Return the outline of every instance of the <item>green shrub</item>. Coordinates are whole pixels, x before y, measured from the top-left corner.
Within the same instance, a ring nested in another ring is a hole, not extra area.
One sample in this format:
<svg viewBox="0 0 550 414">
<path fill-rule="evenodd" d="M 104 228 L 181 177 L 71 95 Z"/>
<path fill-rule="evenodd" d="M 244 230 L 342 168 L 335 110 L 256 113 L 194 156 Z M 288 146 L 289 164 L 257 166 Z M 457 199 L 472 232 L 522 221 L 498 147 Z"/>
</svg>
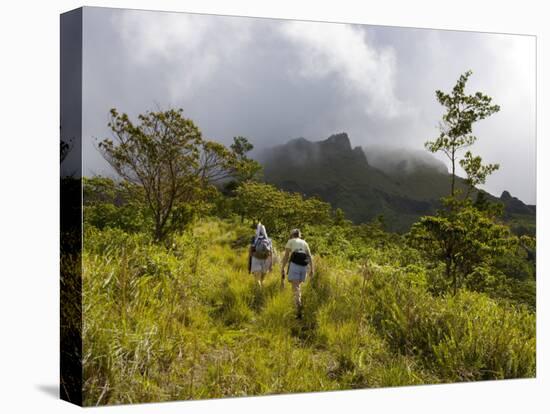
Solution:
<svg viewBox="0 0 550 414">
<path fill-rule="evenodd" d="M 368 295 L 373 299 L 368 314 L 376 328 L 394 349 L 403 355 L 415 355 L 421 357 L 428 366 L 438 371 L 442 379 L 450 381 L 529 377 L 535 374 L 535 316 L 525 309 L 500 304 L 482 294 L 464 291 L 455 296 L 433 297 L 423 288 L 410 283 L 410 278 L 400 278 L 395 274 L 380 272 L 369 286 Z"/>
</svg>

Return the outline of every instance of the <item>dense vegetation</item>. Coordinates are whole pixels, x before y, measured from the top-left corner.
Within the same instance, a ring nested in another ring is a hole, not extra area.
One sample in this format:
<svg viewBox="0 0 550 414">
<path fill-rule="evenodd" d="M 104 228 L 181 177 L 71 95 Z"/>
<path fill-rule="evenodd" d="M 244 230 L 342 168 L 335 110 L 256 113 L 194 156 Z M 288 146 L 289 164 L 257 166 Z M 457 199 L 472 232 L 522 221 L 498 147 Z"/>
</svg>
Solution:
<svg viewBox="0 0 550 414">
<path fill-rule="evenodd" d="M 98 177 L 84 178 L 83 324 L 84 404 L 89 405 L 219 397 L 510 378 L 534 377 L 536 366 L 535 305 L 535 238 L 526 234 L 516 235 L 503 220 L 503 207 L 481 196 L 470 197 L 469 192 L 497 167 L 483 165 L 480 158 L 470 154 L 452 161 L 463 162 L 468 178 L 453 188 L 434 213 L 420 218 L 405 234 L 387 232 L 387 218 L 380 216 L 362 224 L 353 224 L 343 211 L 318 198 L 311 198 L 258 181 L 258 165 L 246 156 L 253 146 L 244 137 L 236 137 L 231 148 L 203 140 L 197 127 L 179 111 L 149 113 L 139 118 L 138 125 L 113 110 L 111 125 L 120 142 L 104 141 L 101 149 L 123 180 Z M 247 248 L 257 219 L 265 224 L 279 254 L 291 228 L 300 227 L 316 260 L 316 276 L 304 285 L 304 319 L 297 319 L 289 286 L 281 289 L 278 262 L 261 289 L 247 272 Z M 448 129 L 439 147 L 454 146 L 452 139 L 469 130 L 463 125 L 456 134 Z M 181 157 L 183 164 L 166 162 Z"/>
<path fill-rule="evenodd" d="M 406 236 L 385 232 L 381 221 L 355 226 L 321 201 L 302 198 L 259 183 L 243 184 L 234 196 L 223 201 L 224 218 L 216 217 L 221 207 L 213 205 L 207 215 L 199 217 L 164 243 L 155 243 L 153 231 L 145 232 L 146 226 L 155 227 L 145 213 L 122 202 L 122 187 L 104 177 L 85 180 L 89 204 L 85 206 L 84 262 L 84 377 L 85 403 L 89 405 L 247 395 L 507 378 L 535 376 L 535 296 L 534 265 L 519 244 L 508 246 L 507 252 L 469 273 L 455 296 L 445 276 L 444 264 L 433 261 L 411 245 Z M 264 212 L 264 222 L 270 224 L 279 252 L 288 227 L 295 224 L 309 207 L 318 213 L 301 227 L 317 259 L 317 275 L 304 289 L 304 320 L 296 320 L 290 288 L 280 290 L 278 265 L 261 291 L 246 270 L 246 253 L 253 218 L 258 215 L 257 192 L 278 198 L 278 207 Z M 98 188 L 112 199 L 94 197 Z"/>
<path fill-rule="evenodd" d="M 251 230 L 237 219 L 231 221 L 212 218 L 198 223 L 174 238 L 170 247 L 157 245 L 148 234 L 126 232 L 116 227 L 96 228 L 90 225 L 85 231 L 84 274 L 84 384 L 86 405 L 231 396 L 507 378 L 535 376 L 535 315 L 527 304 L 533 299 L 525 288 L 519 289 L 522 294 L 501 296 L 490 280 L 482 280 L 490 286 L 484 294 L 463 288 L 455 295 L 440 292 L 442 269 L 431 267 L 417 251 L 406 246 L 402 238 L 382 232 L 377 225 L 363 227 L 360 234 L 350 240 L 346 227 L 311 226 L 304 231 L 317 257 L 317 275 L 313 282 L 306 284 L 304 294 L 304 320 L 296 320 L 290 288 L 280 291 L 278 266 L 261 291 L 246 270 L 246 246 Z M 501 290 L 514 289 L 516 279 L 500 281 Z"/>
</svg>

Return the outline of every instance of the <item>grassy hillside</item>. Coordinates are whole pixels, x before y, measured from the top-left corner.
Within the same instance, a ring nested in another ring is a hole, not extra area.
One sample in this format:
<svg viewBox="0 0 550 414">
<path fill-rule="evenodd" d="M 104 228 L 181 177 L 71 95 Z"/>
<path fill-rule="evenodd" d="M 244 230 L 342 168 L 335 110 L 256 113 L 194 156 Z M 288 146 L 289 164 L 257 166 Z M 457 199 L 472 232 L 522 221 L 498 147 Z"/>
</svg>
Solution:
<svg viewBox="0 0 550 414">
<path fill-rule="evenodd" d="M 319 228 L 306 231 L 317 262 L 316 277 L 304 286 L 304 319 L 296 319 L 289 285 L 280 290 L 279 266 L 269 275 L 263 289 L 258 288 L 246 270 L 246 245 L 250 235 L 250 227 L 231 220 L 208 219 L 194 225 L 166 246 L 153 243 L 147 234 L 140 232 L 129 234 L 117 228 L 98 229 L 90 225 L 85 229 L 83 260 L 83 352 L 85 405 L 92 405 L 330 390 L 507 378 L 533 377 L 535 373 L 535 314 L 525 306 L 462 289 L 457 296 L 437 295 L 429 288 L 442 270 L 423 261 L 416 251 L 403 246 L 395 236 L 374 232 L 367 234 L 363 246 L 353 246 L 333 235 L 322 238 L 330 230 Z M 351 254 L 361 248 L 362 255 Z"/>
</svg>

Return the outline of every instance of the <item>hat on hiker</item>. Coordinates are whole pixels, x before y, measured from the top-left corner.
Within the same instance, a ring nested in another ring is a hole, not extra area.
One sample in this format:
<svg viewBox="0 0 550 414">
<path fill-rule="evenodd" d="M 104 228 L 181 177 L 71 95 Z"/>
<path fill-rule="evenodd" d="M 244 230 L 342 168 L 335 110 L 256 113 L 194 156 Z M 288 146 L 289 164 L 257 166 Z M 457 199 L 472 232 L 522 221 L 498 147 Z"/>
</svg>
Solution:
<svg viewBox="0 0 550 414">
<path fill-rule="evenodd" d="M 301 233 L 299 229 L 297 228 L 296 228 L 291 231 L 291 237 L 301 237 Z"/>
<path fill-rule="evenodd" d="M 267 232 L 264 225 L 259 222 L 258 223 L 256 230 L 256 234 L 255 236 L 257 240 L 260 237 L 268 238 L 267 233 Z"/>
</svg>

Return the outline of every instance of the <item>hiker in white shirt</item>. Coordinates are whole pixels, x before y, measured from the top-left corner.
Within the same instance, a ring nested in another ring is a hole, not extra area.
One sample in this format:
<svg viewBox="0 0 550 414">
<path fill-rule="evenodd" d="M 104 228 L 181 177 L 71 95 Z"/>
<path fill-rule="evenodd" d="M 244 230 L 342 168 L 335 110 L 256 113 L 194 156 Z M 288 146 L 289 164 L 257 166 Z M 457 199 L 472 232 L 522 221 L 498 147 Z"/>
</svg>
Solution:
<svg viewBox="0 0 550 414">
<path fill-rule="evenodd" d="M 301 319 L 302 315 L 301 284 L 305 281 L 309 267 L 310 277 L 313 277 L 314 271 L 314 266 L 312 256 L 307 242 L 301 238 L 301 233 L 299 229 L 294 229 L 291 233 L 288 241 L 285 247 L 285 254 L 281 266 L 282 286 L 284 286 L 285 270 L 287 263 L 289 263 L 288 270 L 288 280 L 292 285 L 295 303 L 297 308 L 297 317 Z"/>
</svg>

